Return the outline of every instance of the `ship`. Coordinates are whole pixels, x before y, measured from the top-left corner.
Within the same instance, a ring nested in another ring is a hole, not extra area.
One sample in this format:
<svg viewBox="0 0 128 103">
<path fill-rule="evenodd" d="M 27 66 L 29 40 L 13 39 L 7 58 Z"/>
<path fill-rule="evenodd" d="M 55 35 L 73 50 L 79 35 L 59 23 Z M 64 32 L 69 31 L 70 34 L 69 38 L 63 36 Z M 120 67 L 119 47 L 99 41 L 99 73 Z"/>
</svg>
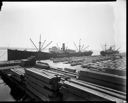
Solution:
<svg viewBox="0 0 128 103">
<path fill-rule="evenodd" d="M 112 45 L 107 48 L 106 49 L 107 45 L 105 43 L 105 49 L 101 51 L 100 50 L 100 55 L 105 56 L 114 55 L 118 55 L 119 53 L 119 48 L 117 49 L 115 49 L 115 45 Z"/>
<path fill-rule="evenodd" d="M 52 42 L 53 41 L 49 42 L 45 47 L 44 45 L 46 41 L 45 39 L 42 43 L 41 40 L 41 36 L 40 34 L 39 47 L 38 49 L 37 47 L 31 38 L 30 39 L 30 40 L 35 48 L 36 48 L 36 51 L 19 50 L 17 49 L 7 49 L 7 59 L 10 60 L 16 60 L 23 59 L 27 58 L 31 56 L 35 56 L 37 60 L 44 60 L 52 58 L 58 58 L 67 57 L 71 57 L 86 56 L 91 56 L 93 52 L 91 50 L 87 51 L 87 49 L 86 51 L 82 51 L 82 49 L 83 47 L 85 49 L 89 47 L 90 46 L 86 46 L 85 48 L 84 47 L 84 45 L 80 46 L 82 45 L 79 43 L 79 47 L 78 48 L 74 42 L 75 45 L 78 50 L 78 51 L 73 50 L 65 48 L 65 43 L 62 44 L 62 48 L 60 50 L 56 47 L 49 48 L 49 52 L 43 52 L 43 50 L 47 48 Z M 56 48 L 58 49 L 58 51 L 54 50 Z"/>
</svg>

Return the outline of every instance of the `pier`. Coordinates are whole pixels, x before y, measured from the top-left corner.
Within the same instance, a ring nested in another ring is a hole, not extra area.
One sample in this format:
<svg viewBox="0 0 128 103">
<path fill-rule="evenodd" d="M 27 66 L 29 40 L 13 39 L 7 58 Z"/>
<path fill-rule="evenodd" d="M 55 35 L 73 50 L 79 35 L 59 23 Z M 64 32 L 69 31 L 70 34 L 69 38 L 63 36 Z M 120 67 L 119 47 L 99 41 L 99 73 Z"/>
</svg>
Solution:
<svg viewBox="0 0 128 103">
<path fill-rule="evenodd" d="M 124 77 L 119 76 L 115 75 L 102 73 L 94 71 L 83 71 L 81 70 L 78 72 L 69 68 L 65 68 L 64 70 L 60 68 L 54 68 L 50 67 L 47 63 L 36 62 L 36 60 L 32 58 L 34 57 L 29 57 L 29 58 L 16 61 L 12 61 L 2 62 L 0 64 L 0 75 L 4 82 L 12 88 L 18 88 L 17 91 L 21 93 L 20 98 L 18 98 L 18 101 L 77 101 L 113 101 L 117 102 L 122 101 L 126 101 L 126 78 Z"/>
</svg>

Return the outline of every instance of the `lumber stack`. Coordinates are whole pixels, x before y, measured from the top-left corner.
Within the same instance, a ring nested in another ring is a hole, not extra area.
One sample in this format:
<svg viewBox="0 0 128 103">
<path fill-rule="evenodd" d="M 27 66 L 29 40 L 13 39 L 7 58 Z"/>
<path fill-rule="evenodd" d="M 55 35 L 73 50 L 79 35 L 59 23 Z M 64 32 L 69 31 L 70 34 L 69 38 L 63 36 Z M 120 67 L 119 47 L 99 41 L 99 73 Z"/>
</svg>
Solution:
<svg viewBox="0 0 128 103">
<path fill-rule="evenodd" d="M 119 92 L 115 91 L 110 90 L 112 89 L 103 88 L 99 86 L 92 84 L 93 83 L 84 82 L 80 80 L 75 79 L 71 79 L 67 81 L 64 81 L 63 85 L 60 90 L 62 92 L 63 96 L 63 100 L 70 101 L 77 101 L 75 100 L 82 101 L 119 101 L 117 102 L 121 101 L 125 101 L 126 99 L 126 93 Z"/>
<path fill-rule="evenodd" d="M 98 96 L 95 94 L 93 94 L 97 92 L 91 89 L 80 85 L 71 81 L 64 81 L 64 83 L 62 87 L 61 85 L 60 91 L 63 95 L 63 101 L 107 101 L 107 99 L 102 98 L 99 96 Z"/>
<path fill-rule="evenodd" d="M 75 69 L 65 68 L 64 69 L 64 70 L 72 73 L 75 73 L 77 71 Z"/>
<path fill-rule="evenodd" d="M 58 68 L 60 69 L 56 68 L 51 68 L 50 70 L 55 72 L 63 74 L 66 78 L 72 78 L 70 77 L 75 78 L 76 78 L 77 74 L 76 76 L 76 73 L 74 73 Z"/>
<path fill-rule="evenodd" d="M 56 101 L 61 99 L 59 89 L 59 84 L 58 82 L 60 81 L 60 77 L 55 76 L 55 74 L 50 73 L 46 71 L 41 70 L 34 68 L 28 68 L 30 69 L 26 69 L 25 71 L 26 85 L 28 89 L 36 95 L 43 101 Z"/>
<path fill-rule="evenodd" d="M 50 69 L 50 66 L 46 63 L 41 62 L 37 62 L 35 66 L 36 67 L 43 69 Z"/>
<path fill-rule="evenodd" d="M 22 62 L 19 60 L 14 60 L 10 61 L 1 61 L 0 63 L 0 67 L 13 66 L 18 65 Z"/>
<path fill-rule="evenodd" d="M 91 71 L 79 71 L 78 75 L 78 79 L 81 80 L 93 83 L 99 85 L 110 88 L 114 89 L 119 91 L 126 92 L 126 78 L 124 77 L 119 76 L 110 74 L 103 73 Z"/>
<path fill-rule="evenodd" d="M 15 69 L 10 69 L 11 73 L 11 76 L 15 79 L 20 82 L 23 82 L 24 80 L 24 76 L 25 72 L 24 68 L 13 68 Z"/>
<path fill-rule="evenodd" d="M 103 72 L 116 75 L 122 76 L 126 76 L 126 59 L 125 58 L 117 59 L 113 60 L 112 58 L 109 58 L 104 60 L 98 61 L 97 59 L 97 62 L 89 63 L 85 63 L 81 65 L 81 67 L 86 68 L 90 70 L 95 71 Z"/>
<path fill-rule="evenodd" d="M 25 67 L 29 66 L 33 66 L 37 63 L 36 62 L 35 56 L 31 56 L 31 57 L 26 58 L 28 59 L 22 59 L 21 62 L 21 66 Z"/>
</svg>

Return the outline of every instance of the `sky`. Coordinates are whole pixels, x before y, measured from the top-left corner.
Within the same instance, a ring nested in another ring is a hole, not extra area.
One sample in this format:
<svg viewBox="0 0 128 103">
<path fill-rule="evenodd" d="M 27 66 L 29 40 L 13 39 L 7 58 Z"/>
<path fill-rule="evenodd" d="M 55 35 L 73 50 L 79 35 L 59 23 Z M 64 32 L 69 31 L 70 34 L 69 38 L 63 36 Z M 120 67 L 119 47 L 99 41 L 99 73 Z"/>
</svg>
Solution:
<svg viewBox="0 0 128 103">
<path fill-rule="evenodd" d="M 118 48 L 120 47 L 120 51 L 122 52 L 126 51 L 126 0 L 118 0 L 115 2 L 3 2 L 2 11 L 1 9 L 0 16 L 0 47 L 7 47 L 30 48 L 34 48 L 33 44 L 29 41 L 30 37 L 33 40 L 37 47 L 38 47 L 39 37 L 41 33 L 42 41 L 46 40 L 46 42 L 44 46 L 50 42 L 51 41 L 53 42 L 52 43 L 46 50 L 50 47 L 58 45 L 59 45 L 60 48 L 64 42 L 68 48 L 77 50 L 76 49 L 73 43 L 74 41 L 78 46 L 80 38 L 81 40 L 81 45 L 84 44 L 85 46 L 89 45 L 89 48 L 87 50 L 99 51 L 103 49 L 103 45 L 106 43 L 109 47 L 109 45 L 115 45 L 117 49 Z"/>
</svg>

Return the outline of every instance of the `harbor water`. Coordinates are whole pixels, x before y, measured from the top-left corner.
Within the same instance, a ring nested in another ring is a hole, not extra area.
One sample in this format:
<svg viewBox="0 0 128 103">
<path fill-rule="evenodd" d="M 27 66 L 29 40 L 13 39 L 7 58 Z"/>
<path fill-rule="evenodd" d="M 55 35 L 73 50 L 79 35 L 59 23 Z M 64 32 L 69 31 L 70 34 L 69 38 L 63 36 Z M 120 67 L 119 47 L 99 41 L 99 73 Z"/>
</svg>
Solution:
<svg viewBox="0 0 128 103">
<path fill-rule="evenodd" d="M 4 82 L 1 78 L 0 76 L 0 101 L 15 101 L 15 100 L 10 93 L 11 93 L 11 89 L 8 85 L 7 86 L 5 82 L 4 84 Z M 0 50 L 0 61 L 6 61 L 7 59 L 7 50 Z"/>
</svg>

